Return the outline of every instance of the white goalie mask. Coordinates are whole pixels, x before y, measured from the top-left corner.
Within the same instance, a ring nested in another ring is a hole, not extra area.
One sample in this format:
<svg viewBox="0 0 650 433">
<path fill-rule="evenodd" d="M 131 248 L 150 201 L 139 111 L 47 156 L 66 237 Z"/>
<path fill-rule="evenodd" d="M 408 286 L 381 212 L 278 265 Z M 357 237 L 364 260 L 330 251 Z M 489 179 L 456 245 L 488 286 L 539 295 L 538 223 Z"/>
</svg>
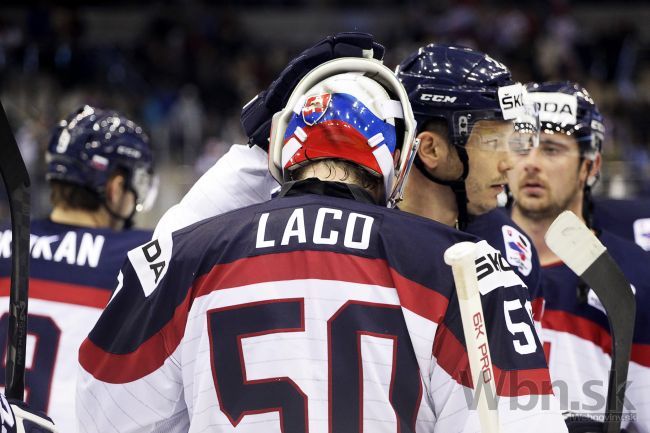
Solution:
<svg viewBox="0 0 650 433">
<path fill-rule="evenodd" d="M 290 179 L 290 171 L 318 159 L 336 159 L 348 161 L 366 169 L 370 174 L 383 178 L 386 194 L 385 199 L 387 206 L 392 207 L 401 199 L 405 178 L 410 168 L 418 145 L 414 138 L 416 125 L 406 92 L 393 73 L 377 60 L 354 58 L 339 58 L 323 64 L 305 76 L 295 88 L 284 109 L 273 116 L 269 150 L 269 166 L 272 174 L 281 184 Z M 394 158 L 397 149 L 400 155 L 395 164 Z"/>
</svg>

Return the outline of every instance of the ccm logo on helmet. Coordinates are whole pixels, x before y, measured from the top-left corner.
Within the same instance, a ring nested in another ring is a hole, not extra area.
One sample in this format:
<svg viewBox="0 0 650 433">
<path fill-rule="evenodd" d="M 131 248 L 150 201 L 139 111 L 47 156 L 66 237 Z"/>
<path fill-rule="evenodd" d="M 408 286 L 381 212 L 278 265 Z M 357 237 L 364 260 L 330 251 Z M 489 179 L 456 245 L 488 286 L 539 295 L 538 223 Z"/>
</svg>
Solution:
<svg viewBox="0 0 650 433">
<path fill-rule="evenodd" d="M 423 101 L 441 102 L 446 103 L 453 103 L 456 101 L 457 97 L 453 96 L 429 94 L 426 94 L 426 93 L 421 95 L 420 100 Z"/>
</svg>

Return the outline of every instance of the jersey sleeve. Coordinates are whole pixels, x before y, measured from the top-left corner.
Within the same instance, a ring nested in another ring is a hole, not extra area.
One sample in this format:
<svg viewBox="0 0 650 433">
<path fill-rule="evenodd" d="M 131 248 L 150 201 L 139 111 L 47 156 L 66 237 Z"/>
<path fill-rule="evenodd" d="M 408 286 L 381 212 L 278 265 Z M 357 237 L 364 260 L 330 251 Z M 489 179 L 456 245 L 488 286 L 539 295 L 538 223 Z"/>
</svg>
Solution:
<svg viewBox="0 0 650 433">
<path fill-rule="evenodd" d="M 118 285 L 111 300 L 88 337 L 82 344 L 79 351 L 80 370 L 77 383 L 76 408 L 79 432 L 186 432 L 189 424 L 182 382 L 181 360 L 179 349 L 185 326 L 191 282 L 184 276 L 188 273 L 172 269 L 165 279 L 157 270 L 157 266 L 174 267 L 169 259 L 171 247 L 171 240 L 156 240 L 130 251 L 129 256 L 118 276 Z M 157 285 L 149 285 L 148 273 L 153 281 L 159 278 Z M 176 287 L 187 287 L 177 291 Z"/>
<path fill-rule="evenodd" d="M 486 241 L 500 251 L 504 257 L 528 288 L 533 312 L 533 316 L 538 333 L 541 331 L 541 316 L 543 312 L 543 296 L 541 270 L 538 254 L 534 244 L 521 228 L 512 220 L 505 209 L 499 208 L 485 214 L 474 217 L 467 227 L 467 232 L 473 234 Z"/>
<path fill-rule="evenodd" d="M 271 191 L 279 185 L 271 176 L 268 169 L 268 156 L 265 151 L 256 146 L 233 145 L 227 153 L 214 164 L 192 187 L 179 203 L 171 207 L 163 216 L 158 223 L 154 232 L 154 238 L 161 236 L 165 232 L 170 233 L 204 219 L 247 206 L 269 200 L 271 196 Z"/>
<path fill-rule="evenodd" d="M 531 306 L 527 288 L 502 255 L 484 241 L 480 241 L 476 262 L 476 267 L 485 319 L 485 328 L 488 336 L 498 402 L 493 402 L 498 409 L 502 432 L 531 431 L 547 432 L 552 431 L 564 432 L 566 428 L 553 392 L 549 373 L 541 344 L 531 317 Z M 476 406 L 473 402 L 474 394 L 458 299 L 454 293 L 443 322 L 437 329 L 433 352 L 439 368 L 433 373 L 431 389 L 447 390 L 449 394 L 433 395 L 434 405 L 438 407 L 437 423 L 442 429 L 447 428 L 453 430 L 453 425 L 459 422 L 459 408 L 470 406 L 465 431 L 480 431 Z M 451 384 L 443 385 L 445 376 L 451 376 L 460 387 L 456 390 Z"/>
</svg>

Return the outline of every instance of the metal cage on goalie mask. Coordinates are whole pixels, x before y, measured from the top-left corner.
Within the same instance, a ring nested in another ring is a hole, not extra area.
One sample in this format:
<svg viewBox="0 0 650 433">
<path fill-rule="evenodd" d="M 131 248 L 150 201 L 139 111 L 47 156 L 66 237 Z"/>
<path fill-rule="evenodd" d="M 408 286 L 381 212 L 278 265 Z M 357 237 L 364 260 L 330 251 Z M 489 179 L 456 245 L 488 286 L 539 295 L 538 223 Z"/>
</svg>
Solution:
<svg viewBox="0 0 650 433">
<path fill-rule="evenodd" d="M 289 180 L 291 171 L 310 162 L 325 159 L 340 159 L 356 164 L 384 181 L 387 205 L 391 207 L 401 199 L 404 180 L 413 161 L 417 147 L 414 137 L 416 126 L 405 90 L 390 70 L 377 60 L 352 58 L 342 58 L 330 61 L 316 68 L 304 77 L 293 91 L 285 108 L 274 116 L 272 125 L 269 152 L 271 173 L 281 183 Z M 394 154 L 399 149 L 400 159 L 394 164 Z"/>
<path fill-rule="evenodd" d="M 561 82 L 532 83 L 527 85 L 528 97 L 536 106 L 539 113 L 540 133 L 562 133 L 574 137 L 578 143 L 581 155 L 588 159 L 593 159 L 601 152 L 604 139 L 605 130 L 603 118 L 594 101 L 585 88 L 574 82 L 565 81 Z"/>
<path fill-rule="evenodd" d="M 475 123 L 480 120 L 513 120 L 523 105 L 523 86 L 512 81 L 510 72 L 504 65 L 487 55 L 468 48 L 438 44 L 431 44 L 421 48 L 403 61 L 396 69 L 396 75 L 406 88 L 418 125 L 422 128 L 427 121 L 437 118 L 445 120 L 449 130 L 449 141 L 456 146 L 464 146 Z"/>
<path fill-rule="evenodd" d="M 153 159 L 148 137 L 143 131 L 141 127 L 117 112 L 101 110 L 85 105 L 58 124 L 48 145 L 47 158 L 48 166 L 46 176 L 47 181 L 56 180 L 73 184 L 87 188 L 103 198 L 107 181 L 116 170 L 121 169 L 126 177 L 126 185 L 136 196 L 136 207 L 139 211 L 153 201 L 152 197 L 155 193 L 153 174 Z"/>
</svg>

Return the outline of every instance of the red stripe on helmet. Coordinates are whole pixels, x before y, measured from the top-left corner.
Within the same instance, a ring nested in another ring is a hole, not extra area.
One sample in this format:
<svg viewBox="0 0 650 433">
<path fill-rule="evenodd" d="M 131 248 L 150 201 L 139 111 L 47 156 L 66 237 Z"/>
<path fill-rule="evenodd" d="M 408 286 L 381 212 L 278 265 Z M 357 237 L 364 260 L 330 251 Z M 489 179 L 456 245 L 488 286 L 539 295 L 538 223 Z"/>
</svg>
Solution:
<svg viewBox="0 0 650 433">
<path fill-rule="evenodd" d="M 312 126 L 302 127 L 307 137 L 302 143 L 302 147 L 290 158 L 284 168 L 289 169 L 310 160 L 330 158 L 337 158 L 356 163 L 378 174 L 383 174 L 373 152 L 373 148 L 368 144 L 368 140 L 349 123 L 339 120 L 327 120 Z M 298 138 L 294 133 L 292 137 Z M 292 138 L 290 137 L 285 144 Z"/>
</svg>

